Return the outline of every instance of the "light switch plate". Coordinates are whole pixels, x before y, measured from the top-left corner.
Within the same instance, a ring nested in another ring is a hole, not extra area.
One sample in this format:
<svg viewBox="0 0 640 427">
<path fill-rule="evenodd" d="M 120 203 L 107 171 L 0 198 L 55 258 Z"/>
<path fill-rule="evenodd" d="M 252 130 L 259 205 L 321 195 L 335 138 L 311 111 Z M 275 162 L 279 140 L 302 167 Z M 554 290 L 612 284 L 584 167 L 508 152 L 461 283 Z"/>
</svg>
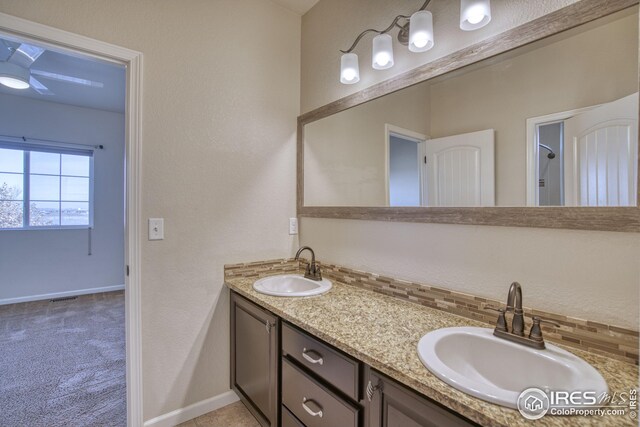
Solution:
<svg viewBox="0 0 640 427">
<path fill-rule="evenodd" d="M 149 231 L 148 229 L 149 240 L 164 240 L 164 218 L 149 218 L 148 223 Z"/>
<path fill-rule="evenodd" d="M 289 235 L 297 235 L 298 233 L 298 222 L 297 218 L 294 217 L 289 219 Z"/>
</svg>

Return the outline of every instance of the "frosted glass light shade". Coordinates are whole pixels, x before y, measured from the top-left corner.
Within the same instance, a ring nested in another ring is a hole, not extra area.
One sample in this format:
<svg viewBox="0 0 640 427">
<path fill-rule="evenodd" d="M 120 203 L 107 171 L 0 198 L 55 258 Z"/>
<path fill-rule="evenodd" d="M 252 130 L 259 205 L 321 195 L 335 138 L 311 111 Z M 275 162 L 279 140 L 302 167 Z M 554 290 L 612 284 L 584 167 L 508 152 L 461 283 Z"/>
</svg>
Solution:
<svg viewBox="0 0 640 427">
<path fill-rule="evenodd" d="M 430 50 L 434 45 L 433 18 L 431 11 L 418 11 L 413 14 L 410 19 L 410 26 L 409 43 L 408 47 L 411 52 L 424 52 Z"/>
<path fill-rule="evenodd" d="M 342 55 L 341 60 L 341 67 L 340 82 L 344 84 L 352 84 L 356 83 L 360 80 L 359 73 L 359 69 L 358 58 L 355 53 L 347 53 Z"/>
<path fill-rule="evenodd" d="M 488 24 L 491 20 L 491 13 L 490 0 L 461 0 L 460 27 L 462 30 L 471 31 L 481 28 Z"/>
<path fill-rule="evenodd" d="M 15 89 L 26 89 L 30 87 L 29 80 L 30 74 L 28 69 L 9 62 L 0 62 L 0 84 Z"/>
<path fill-rule="evenodd" d="M 372 67 L 378 70 L 382 70 L 390 68 L 394 65 L 393 50 L 393 42 L 392 37 L 388 34 L 380 34 L 373 38 L 372 63 Z"/>
</svg>

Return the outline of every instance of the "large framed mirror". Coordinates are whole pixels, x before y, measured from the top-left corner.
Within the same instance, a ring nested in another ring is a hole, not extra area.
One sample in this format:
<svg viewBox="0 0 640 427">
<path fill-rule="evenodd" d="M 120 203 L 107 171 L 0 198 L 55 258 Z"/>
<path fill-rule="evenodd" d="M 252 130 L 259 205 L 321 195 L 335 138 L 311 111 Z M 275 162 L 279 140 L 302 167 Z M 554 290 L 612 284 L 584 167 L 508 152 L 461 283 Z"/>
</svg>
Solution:
<svg viewBox="0 0 640 427">
<path fill-rule="evenodd" d="M 638 1 L 601 2 L 584 0 L 298 117 L 298 216 L 316 217 L 640 232 L 638 131 L 639 119 Z"/>
</svg>

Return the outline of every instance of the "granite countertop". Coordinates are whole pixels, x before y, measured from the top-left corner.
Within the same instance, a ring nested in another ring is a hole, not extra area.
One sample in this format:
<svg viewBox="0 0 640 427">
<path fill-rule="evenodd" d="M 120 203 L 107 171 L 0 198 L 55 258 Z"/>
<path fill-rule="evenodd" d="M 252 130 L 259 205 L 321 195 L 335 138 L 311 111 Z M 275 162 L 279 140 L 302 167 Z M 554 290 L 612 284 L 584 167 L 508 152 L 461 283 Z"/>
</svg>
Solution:
<svg viewBox="0 0 640 427">
<path fill-rule="evenodd" d="M 428 332 L 444 327 L 471 326 L 487 327 L 486 324 L 445 312 L 359 288 L 334 282 L 333 287 L 328 293 L 319 296 L 299 298 L 274 297 L 258 293 L 251 287 L 256 278 L 228 278 L 224 281 L 228 287 L 289 322 L 305 330 L 403 384 L 419 392 L 477 423 L 487 426 L 513 426 L 522 425 L 553 426 L 637 426 L 637 419 L 631 419 L 628 414 L 621 416 L 590 417 L 546 416 L 536 421 L 527 421 L 518 411 L 486 402 L 456 390 L 430 373 L 419 360 L 416 349 L 419 339 Z M 562 347 L 589 362 L 603 375 L 611 392 L 627 392 L 638 385 L 638 366 L 575 349 Z"/>
</svg>

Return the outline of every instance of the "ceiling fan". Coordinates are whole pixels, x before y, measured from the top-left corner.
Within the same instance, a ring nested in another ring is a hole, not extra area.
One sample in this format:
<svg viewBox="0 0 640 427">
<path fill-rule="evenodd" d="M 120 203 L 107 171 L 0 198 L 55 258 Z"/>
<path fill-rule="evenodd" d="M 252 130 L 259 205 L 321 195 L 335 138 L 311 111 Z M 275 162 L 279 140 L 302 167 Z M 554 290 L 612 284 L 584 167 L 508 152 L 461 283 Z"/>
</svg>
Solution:
<svg viewBox="0 0 640 427">
<path fill-rule="evenodd" d="M 23 43 L 16 47 L 9 46 L 5 40 L 2 40 L 7 49 L 9 54 L 5 60 L 0 62 L 0 84 L 15 89 L 26 89 L 31 88 L 38 93 L 44 95 L 53 95 L 54 93 L 38 80 L 34 76 L 80 85 L 99 88 L 104 87 L 103 83 L 66 75 L 31 68 L 32 64 L 45 52 L 45 48 Z"/>
</svg>

